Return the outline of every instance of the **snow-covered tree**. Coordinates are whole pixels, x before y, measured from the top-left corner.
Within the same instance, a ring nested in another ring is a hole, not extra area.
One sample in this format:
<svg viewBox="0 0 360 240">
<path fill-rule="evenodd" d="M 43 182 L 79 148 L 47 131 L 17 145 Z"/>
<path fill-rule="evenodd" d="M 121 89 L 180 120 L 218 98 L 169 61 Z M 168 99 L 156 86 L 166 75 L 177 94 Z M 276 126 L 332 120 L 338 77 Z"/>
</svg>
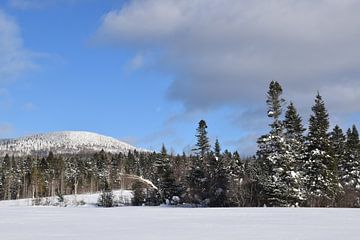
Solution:
<svg viewBox="0 0 360 240">
<path fill-rule="evenodd" d="M 188 187 L 188 194 L 191 202 L 196 204 L 207 205 L 209 204 L 209 191 L 210 181 L 208 172 L 209 168 L 210 148 L 209 139 L 207 133 L 207 125 L 205 121 L 201 120 L 198 125 L 198 127 L 196 130 L 196 135 L 197 141 L 196 146 L 193 150 L 196 155 L 190 158 L 191 160 L 191 164 L 190 169 L 188 173 L 187 179 Z"/>
<path fill-rule="evenodd" d="M 172 168 L 167 151 L 164 145 L 163 144 L 161 152 L 156 162 L 155 161 L 156 172 L 158 177 L 158 181 L 157 182 L 159 190 L 160 196 L 162 198 L 162 202 L 168 204 L 172 204 L 173 202 L 173 197 L 179 197 L 180 193 L 180 188 L 176 183 Z"/>
<path fill-rule="evenodd" d="M 287 108 L 284 121 L 283 120 L 285 131 L 285 137 L 294 155 L 294 158 L 298 161 L 297 165 L 301 167 L 301 163 L 305 156 L 305 148 L 304 141 L 305 143 L 304 131 L 307 130 L 303 127 L 302 120 L 295 107 L 293 103 L 291 102 Z"/>
<path fill-rule="evenodd" d="M 343 169 L 346 165 L 345 153 L 346 149 L 345 150 L 346 141 L 346 137 L 344 134 L 342 129 L 337 125 L 336 125 L 330 134 L 330 141 L 331 145 L 332 153 L 336 162 L 336 173 L 339 177 L 340 183 L 342 183 L 342 176 L 345 175 Z"/>
<path fill-rule="evenodd" d="M 331 150 L 331 147 L 328 133 L 329 125 L 329 117 L 323 100 L 319 93 L 318 93 L 315 99 L 315 103 L 312 109 L 313 113 L 310 118 L 309 123 L 309 130 L 307 138 L 307 156 L 304 165 L 304 179 L 307 192 L 308 204 L 311 206 L 325 206 L 334 205 L 334 202 L 339 190 L 338 179 L 336 175 L 336 162 Z"/>
<path fill-rule="evenodd" d="M 348 129 L 346 141 L 345 146 L 345 150 L 344 159 L 340 166 L 341 177 L 340 177 L 342 184 L 343 182 L 344 187 L 348 187 L 360 190 L 360 146 L 359 135 L 357 129 L 353 124 L 352 129 Z"/>
<path fill-rule="evenodd" d="M 305 148 L 305 142 L 304 131 L 306 130 L 303 126 L 301 118 L 292 102 L 288 106 L 285 114 L 285 118 L 283 122 L 285 130 L 284 134 L 287 145 L 287 155 L 290 155 L 289 160 L 289 166 L 292 176 L 295 177 L 295 183 L 292 187 L 296 188 L 298 192 L 297 201 L 299 203 L 304 200 L 305 196 L 305 190 L 302 179 L 304 174 L 302 170 L 304 162 L 306 149 Z"/>
<path fill-rule="evenodd" d="M 228 193 L 229 177 L 230 163 L 231 153 L 221 154 L 221 148 L 218 139 L 216 139 L 214 150 L 214 153 L 209 156 L 208 179 L 209 177 L 209 205 L 213 207 L 223 207 L 228 205 Z"/>
<path fill-rule="evenodd" d="M 277 81 L 272 81 L 269 86 L 269 90 L 267 93 L 268 117 L 272 118 L 271 129 L 269 134 L 263 136 L 258 139 L 258 149 L 257 154 L 262 166 L 263 174 L 260 180 L 261 182 L 263 192 L 262 193 L 265 204 L 271 206 L 286 206 L 297 205 L 301 199 L 301 189 L 299 181 L 299 176 L 295 168 L 296 159 L 290 151 L 291 147 L 287 141 L 285 135 L 283 122 L 281 120 L 282 106 L 285 101 L 281 96 L 283 91 L 281 86 Z"/>
<path fill-rule="evenodd" d="M 70 158 L 65 161 L 65 176 L 66 182 L 67 182 L 73 186 L 75 196 L 75 198 L 78 192 L 78 188 L 79 184 L 82 174 L 81 168 L 79 163 L 76 159 Z"/>
</svg>

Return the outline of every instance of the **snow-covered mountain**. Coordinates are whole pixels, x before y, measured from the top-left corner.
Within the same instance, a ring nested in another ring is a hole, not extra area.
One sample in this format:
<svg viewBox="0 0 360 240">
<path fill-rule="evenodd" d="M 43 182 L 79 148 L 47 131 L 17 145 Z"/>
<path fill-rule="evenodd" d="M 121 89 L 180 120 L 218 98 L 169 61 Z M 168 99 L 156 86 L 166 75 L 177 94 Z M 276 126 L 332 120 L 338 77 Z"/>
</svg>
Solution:
<svg viewBox="0 0 360 240">
<path fill-rule="evenodd" d="M 39 134 L 15 139 L 6 139 L 0 140 L 0 156 L 3 156 L 7 154 L 16 156 L 27 155 L 44 155 L 51 151 L 58 154 L 72 154 L 82 152 L 90 152 L 101 151 L 102 149 L 107 152 L 117 153 L 121 152 L 126 153 L 130 150 L 136 150 L 143 151 L 131 145 L 111 137 L 106 136 L 90 132 L 78 131 L 64 131 L 62 132 L 55 132 L 43 134 Z"/>
</svg>

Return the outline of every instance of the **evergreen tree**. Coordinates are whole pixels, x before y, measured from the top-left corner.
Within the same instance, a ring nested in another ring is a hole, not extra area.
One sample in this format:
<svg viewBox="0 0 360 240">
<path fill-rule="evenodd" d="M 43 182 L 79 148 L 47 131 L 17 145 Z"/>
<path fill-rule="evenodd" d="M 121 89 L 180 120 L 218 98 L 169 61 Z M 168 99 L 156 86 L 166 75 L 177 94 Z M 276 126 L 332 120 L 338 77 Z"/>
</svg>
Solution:
<svg viewBox="0 0 360 240">
<path fill-rule="evenodd" d="M 114 195 L 109 185 L 106 183 L 103 190 L 102 191 L 99 197 L 98 202 L 98 206 L 103 207 L 114 207 L 115 205 L 114 199 Z"/>
<path fill-rule="evenodd" d="M 179 188 L 176 183 L 171 164 L 168 156 L 167 151 L 164 145 L 162 145 L 162 150 L 157 162 L 155 164 L 157 171 L 159 192 L 162 199 L 162 202 L 168 204 L 173 204 L 172 200 L 175 196 L 179 197 Z"/>
<path fill-rule="evenodd" d="M 291 147 L 288 143 L 285 137 L 283 123 L 280 119 L 282 111 L 282 104 L 286 101 L 281 98 L 282 92 L 282 88 L 278 82 L 272 81 L 270 84 L 266 102 L 268 106 L 268 117 L 272 118 L 271 129 L 269 134 L 261 137 L 258 141 L 258 150 L 257 155 L 261 162 L 262 170 L 263 174 L 260 179 L 264 204 L 271 206 L 287 206 L 299 204 L 300 196 L 300 184 L 298 181 L 299 177 L 294 168 L 295 159 L 292 153 L 291 155 Z"/>
<path fill-rule="evenodd" d="M 346 151 L 345 147 L 346 143 L 346 138 L 342 130 L 337 124 L 332 131 L 330 135 L 330 141 L 331 145 L 332 153 L 336 162 L 336 173 L 339 177 L 340 182 L 343 184 L 342 180 L 344 175 L 345 175 L 344 169 L 346 166 L 345 151 Z"/>
<path fill-rule="evenodd" d="M 207 125 L 205 121 L 203 120 L 201 120 L 198 125 L 196 137 L 197 139 L 196 147 L 193 150 L 199 155 L 201 159 L 204 159 L 206 155 L 210 150 L 210 146 L 209 141 L 207 134 Z"/>
<path fill-rule="evenodd" d="M 338 180 L 336 174 L 336 161 L 332 154 L 328 133 L 329 125 L 329 117 L 323 100 L 319 93 L 318 93 L 316 97 L 314 106 L 312 107 L 313 115 L 311 115 L 309 122 L 309 130 L 307 140 L 307 157 L 304 165 L 305 175 L 305 181 L 308 197 L 309 206 L 325 206 L 334 205 L 334 202 L 339 190 L 338 185 Z"/>
<path fill-rule="evenodd" d="M 215 156 L 219 158 L 221 154 L 221 147 L 219 142 L 217 138 L 215 142 L 214 152 Z"/>
<path fill-rule="evenodd" d="M 291 184 L 290 188 L 295 189 L 298 193 L 292 204 L 300 203 L 304 200 L 306 191 L 302 180 L 304 175 L 303 168 L 305 157 L 305 153 L 306 151 L 305 146 L 305 142 L 304 131 L 306 130 L 303 126 L 301 118 L 292 102 L 288 106 L 285 114 L 285 118 L 283 122 L 285 130 L 285 140 L 287 144 L 287 155 L 291 155 L 288 161 L 288 165 L 290 172 L 291 176 L 289 184 Z"/>
<path fill-rule="evenodd" d="M 144 191 L 144 187 L 142 183 L 140 181 L 136 181 L 132 186 L 132 187 L 134 194 L 133 198 L 132 199 L 132 205 L 136 206 L 140 206 L 144 204 L 145 202 L 146 196 Z"/>
<path fill-rule="evenodd" d="M 209 189 L 209 205 L 213 207 L 223 207 L 228 205 L 228 200 L 227 195 L 229 180 L 229 171 L 230 165 L 228 164 L 230 160 L 225 157 L 225 153 L 223 156 L 221 153 L 221 149 L 220 144 L 217 139 L 215 143 L 214 154 L 210 157 L 210 161 L 208 170 L 209 184 L 210 184 Z"/>
<path fill-rule="evenodd" d="M 195 204 L 205 205 L 209 205 L 209 187 L 210 185 L 208 173 L 209 165 L 209 155 L 210 147 L 209 140 L 207 134 L 207 125 L 205 121 L 201 120 L 198 125 L 196 137 L 197 139 L 196 148 L 192 150 L 196 152 L 196 156 L 191 158 L 191 164 L 189 172 L 187 177 L 188 189 L 188 194 L 191 202 Z"/>
<path fill-rule="evenodd" d="M 344 160 L 341 165 L 341 181 L 344 186 L 359 190 L 360 190 L 360 146 L 359 135 L 357 129 L 353 124 L 352 129 L 348 129 L 347 133 L 347 137 L 345 145 L 345 153 Z"/>
</svg>

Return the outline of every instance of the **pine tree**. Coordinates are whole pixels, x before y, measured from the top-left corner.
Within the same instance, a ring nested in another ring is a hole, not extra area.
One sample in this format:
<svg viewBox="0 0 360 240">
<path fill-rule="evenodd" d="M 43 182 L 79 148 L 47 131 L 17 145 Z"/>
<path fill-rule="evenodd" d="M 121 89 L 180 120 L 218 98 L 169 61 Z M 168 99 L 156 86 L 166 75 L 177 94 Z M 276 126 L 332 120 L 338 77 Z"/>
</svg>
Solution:
<svg viewBox="0 0 360 240">
<path fill-rule="evenodd" d="M 221 153 L 221 147 L 218 139 L 217 138 L 215 142 L 214 153 L 216 157 L 220 157 Z"/>
<path fill-rule="evenodd" d="M 283 122 L 281 121 L 282 105 L 285 101 L 285 100 L 281 98 L 282 92 L 282 88 L 278 82 L 272 81 L 269 86 L 269 90 L 267 94 L 268 116 L 273 119 L 270 125 L 271 129 L 269 134 L 261 137 L 258 141 L 258 150 L 257 154 L 259 159 L 260 159 L 263 173 L 260 180 L 262 187 L 262 192 L 264 204 L 271 206 L 288 206 L 298 204 L 299 200 L 300 186 L 298 181 L 299 177 L 297 173 L 294 170 L 294 164 L 295 160 L 290 151 L 290 147 L 285 137 Z"/>
<path fill-rule="evenodd" d="M 221 148 L 218 139 L 216 139 L 214 150 L 214 154 L 210 157 L 210 161 L 208 170 L 209 184 L 210 184 L 209 189 L 209 201 L 210 199 L 209 205 L 213 207 L 223 207 L 228 205 L 228 200 L 227 195 L 229 180 L 229 169 L 230 167 L 228 159 L 223 155 L 221 153 Z"/>
<path fill-rule="evenodd" d="M 196 152 L 196 156 L 190 158 L 191 160 L 191 164 L 189 172 L 187 177 L 188 189 L 188 194 L 191 202 L 196 204 L 205 205 L 209 205 L 209 186 L 210 186 L 208 173 L 209 165 L 210 148 L 209 139 L 207 135 L 207 125 L 205 121 L 201 120 L 198 125 L 196 137 L 197 139 L 196 148 L 192 149 Z"/>
<path fill-rule="evenodd" d="M 305 142 L 304 131 L 306 130 L 303 126 L 301 118 L 292 102 L 288 106 L 285 114 L 285 118 L 283 122 L 285 130 L 285 140 L 287 144 L 287 155 L 290 155 L 288 162 L 288 167 L 290 171 L 291 176 L 289 180 L 290 188 L 295 189 L 297 193 L 294 197 L 292 204 L 300 203 L 304 200 L 305 196 L 305 190 L 302 179 L 304 174 L 302 170 L 305 158 Z"/>
<path fill-rule="evenodd" d="M 346 151 L 345 147 L 346 143 L 346 138 L 342 130 L 337 124 L 332 131 L 330 135 L 330 141 L 331 145 L 332 153 L 336 162 L 336 173 L 339 177 L 340 183 L 342 183 L 343 185 L 342 179 L 345 174 L 345 170 L 344 169 L 346 166 L 345 151 Z"/>
<path fill-rule="evenodd" d="M 106 208 L 110 207 L 114 207 L 115 205 L 114 199 L 114 195 L 109 185 L 106 183 L 99 197 L 97 205 L 101 207 L 106 207 Z"/>
<path fill-rule="evenodd" d="M 204 159 L 207 153 L 209 152 L 210 148 L 209 140 L 207 134 L 207 125 L 205 121 L 203 120 L 201 120 L 198 125 L 196 137 L 197 139 L 196 147 L 193 150 L 199 155 L 201 159 Z"/>
<path fill-rule="evenodd" d="M 162 202 L 168 204 L 173 204 L 173 197 L 177 197 L 180 195 L 179 188 L 176 183 L 171 164 L 168 156 L 167 151 L 164 145 L 162 145 L 162 148 L 161 153 L 158 159 L 155 164 L 157 170 L 158 182 L 158 186 L 161 198 L 162 198 Z"/>
<path fill-rule="evenodd" d="M 336 162 L 333 156 L 332 157 L 331 147 L 328 134 L 329 124 L 329 117 L 323 100 L 319 93 L 318 93 L 316 97 L 314 106 L 312 107 L 313 115 L 311 115 L 309 122 L 309 130 L 307 140 L 307 157 L 304 165 L 305 175 L 305 184 L 307 191 L 309 206 L 325 206 L 334 205 L 334 202 L 339 190 L 338 181 L 336 174 Z"/>
<path fill-rule="evenodd" d="M 341 165 L 341 181 L 344 186 L 359 190 L 360 190 L 360 146 L 359 135 L 357 129 L 353 124 L 352 129 L 348 129 L 347 133 L 347 137 L 345 145 L 345 153 L 344 160 Z"/>
<path fill-rule="evenodd" d="M 132 186 L 132 187 L 134 194 L 133 198 L 132 199 L 132 205 L 136 206 L 140 206 L 144 204 L 145 202 L 146 197 L 144 188 L 143 184 L 139 181 L 136 181 Z"/>
</svg>

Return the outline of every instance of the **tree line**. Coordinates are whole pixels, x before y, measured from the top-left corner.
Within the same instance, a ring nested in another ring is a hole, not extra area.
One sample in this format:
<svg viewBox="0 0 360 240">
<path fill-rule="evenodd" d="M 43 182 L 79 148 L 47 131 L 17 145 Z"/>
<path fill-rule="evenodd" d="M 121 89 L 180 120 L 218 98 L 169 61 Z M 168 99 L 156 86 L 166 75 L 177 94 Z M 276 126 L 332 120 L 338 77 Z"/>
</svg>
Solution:
<svg viewBox="0 0 360 240">
<path fill-rule="evenodd" d="M 267 116 L 271 121 L 268 133 L 258 138 L 256 156 L 241 158 L 238 152 L 222 151 L 219 139 L 211 146 L 207 130 L 208 126 L 204 119 L 200 121 L 196 130 L 196 144 L 191 154 L 169 154 L 164 144 L 159 153 L 131 151 L 127 153 L 112 154 L 102 151 L 93 154 L 87 153 L 68 155 L 55 155 L 51 152 L 45 157 L 35 156 L 17 157 L 6 155 L 0 162 L 0 199 L 4 200 L 24 198 L 34 198 L 68 194 L 74 194 L 103 191 L 102 198 L 106 206 L 111 205 L 111 190 L 122 188 L 132 189 L 134 193 L 133 205 L 186 204 L 193 206 L 220 207 L 256 207 L 263 206 L 284 207 L 297 206 L 320 207 L 360 207 L 360 144 L 358 131 L 355 125 L 345 132 L 337 125 L 330 131 L 329 117 L 324 101 L 318 92 L 306 130 L 294 104 L 285 105 L 285 101 L 281 96 L 283 92 L 281 85 L 277 81 L 272 81 L 267 92 Z M 140 176 L 152 182 L 157 188 L 152 188 L 140 181 L 125 179 L 126 175 Z"/>
</svg>

